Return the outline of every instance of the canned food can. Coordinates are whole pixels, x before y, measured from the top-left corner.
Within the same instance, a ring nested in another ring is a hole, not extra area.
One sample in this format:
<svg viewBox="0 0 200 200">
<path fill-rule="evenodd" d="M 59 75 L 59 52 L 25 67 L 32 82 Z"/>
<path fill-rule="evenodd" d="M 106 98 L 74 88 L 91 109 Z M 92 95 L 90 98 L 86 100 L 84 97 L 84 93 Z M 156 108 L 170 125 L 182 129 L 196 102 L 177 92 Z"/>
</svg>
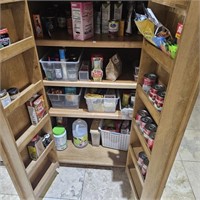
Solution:
<svg viewBox="0 0 200 200">
<path fill-rule="evenodd" d="M 153 85 L 150 89 L 149 93 L 149 97 L 150 101 L 155 102 L 155 98 L 156 98 L 158 92 L 160 91 L 164 91 L 165 89 L 166 88 L 162 85 L 160 84 L 157 84 Z"/>
<path fill-rule="evenodd" d="M 156 124 L 152 123 L 148 123 L 150 124 L 146 124 L 143 130 L 144 137 L 148 140 L 149 139 L 149 135 L 154 132 L 155 133 L 157 129 L 157 128 Z"/>
<path fill-rule="evenodd" d="M 143 82 L 143 86 L 142 87 L 145 92 L 148 93 L 151 87 L 152 86 L 156 83 L 157 77 L 157 75 L 153 73 L 148 73 L 150 74 L 145 74 L 144 77 Z"/>
<path fill-rule="evenodd" d="M 11 103 L 11 99 L 7 91 L 5 90 L 7 89 L 2 89 L 4 90 L 0 90 L 0 99 L 2 104 L 4 108 Z"/>
<path fill-rule="evenodd" d="M 149 162 L 148 158 L 144 159 L 144 162 L 141 170 L 142 174 L 144 177 L 144 179 L 146 175 Z"/>
<path fill-rule="evenodd" d="M 149 114 L 147 110 L 143 109 L 140 110 L 139 109 L 136 115 L 136 116 L 135 120 L 136 118 L 136 122 L 139 126 L 141 118 L 145 116 L 149 116 Z"/>
<path fill-rule="evenodd" d="M 163 107 L 164 100 L 166 93 L 166 91 L 162 91 L 158 92 L 155 100 L 154 105 L 158 111 L 161 111 Z"/>
<path fill-rule="evenodd" d="M 112 20 L 110 20 L 109 23 L 109 35 L 112 36 L 117 36 L 118 35 L 119 27 L 119 21 L 114 19 Z"/>
<path fill-rule="evenodd" d="M 17 88 L 10 88 L 6 91 L 9 93 L 11 100 L 13 100 L 17 98 L 18 96 L 19 98 L 20 92 L 19 94 L 19 89 Z"/>
<path fill-rule="evenodd" d="M 148 146 L 151 151 L 152 149 L 154 144 L 155 134 L 157 133 L 153 132 L 151 133 L 150 134 L 147 142 L 147 146 Z"/>
<path fill-rule="evenodd" d="M 147 157 L 145 153 L 146 152 L 141 151 L 140 153 L 139 151 L 138 157 L 138 161 L 137 162 L 140 168 L 142 168 L 142 167 L 144 163 L 144 161 Z"/>
<path fill-rule="evenodd" d="M 143 133 L 144 129 L 145 126 L 147 126 L 145 125 L 153 122 L 153 121 L 151 117 L 149 116 L 143 116 L 145 117 L 141 117 L 140 124 L 140 129 Z"/>
</svg>

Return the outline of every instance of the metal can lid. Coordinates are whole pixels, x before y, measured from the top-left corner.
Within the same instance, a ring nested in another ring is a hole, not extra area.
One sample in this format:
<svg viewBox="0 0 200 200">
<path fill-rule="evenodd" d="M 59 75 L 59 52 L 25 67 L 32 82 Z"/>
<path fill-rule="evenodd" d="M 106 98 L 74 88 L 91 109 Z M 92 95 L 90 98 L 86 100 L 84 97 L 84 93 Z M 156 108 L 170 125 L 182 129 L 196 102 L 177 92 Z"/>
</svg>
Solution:
<svg viewBox="0 0 200 200">
<path fill-rule="evenodd" d="M 165 86 L 161 84 L 155 84 L 151 87 L 154 89 L 158 91 L 164 91 L 165 90 Z"/>
<path fill-rule="evenodd" d="M 149 116 L 149 114 L 147 110 L 143 109 L 142 109 L 138 111 L 138 114 L 143 117 L 145 116 Z"/>
<path fill-rule="evenodd" d="M 19 89 L 14 87 L 12 88 L 10 88 L 6 91 L 10 94 L 8 95 L 14 95 L 18 93 L 19 93 Z"/>
<path fill-rule="evenodd" d="M 153 122 L 152 118 L 148 116 L 143 116 L 145 117 L 141 117 L 141 122 L 148 123 L 152 123 Z"/>
<path fill-rule="evenodd" d="M 2 89 L 4 90 L 0 90 L 0 98 L 5 96 L 7 93 L 6 89 Z"/>
<path fill-rule="evenodd" d="M 145 125 L 145 129 L 150 130 L 152 132 L 156 132 L 157 128 L 156 124 L 152 123 L 149 123 Z"/>
<path fill-rule="evenodd" d="M 144 165 L 148 166 L 149 162 L 148 158 L 146 157 L 143 162 L 144 162 Z"/>
<path fill-rule="evenodd" d="M 144 77 L 149 78 L 151 80 L 156 80 L 157 79 L 157 75 L 153 73 L 148 73 L 144 75 Z"/>
<path fill-rule="evenodd" d="M 164 98 L 166 94 L 166 91 L 159 91 L 157 94 L 158 96 Z"/>
<path fill-rule="evenodd" d="M 155 138 L 156 133 L 155 132 L 151 132 L 149 135 L 149 139 L 150 138 L 154 140 Z"/>
<path fill-rule="evenodd" d="M 146 157 L 147 159 L 147 157 L 144 151 L 142 151 L 138 153 L 138 156 L 142 159 L 144 160 Z"/>
</svg>

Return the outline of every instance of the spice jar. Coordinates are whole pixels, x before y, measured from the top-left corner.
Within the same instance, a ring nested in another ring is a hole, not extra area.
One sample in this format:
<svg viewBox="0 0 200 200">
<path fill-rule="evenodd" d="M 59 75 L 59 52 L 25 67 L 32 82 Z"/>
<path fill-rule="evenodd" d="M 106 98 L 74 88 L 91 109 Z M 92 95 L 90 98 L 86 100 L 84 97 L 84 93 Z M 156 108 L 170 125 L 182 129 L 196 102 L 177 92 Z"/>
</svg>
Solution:
<svg viewBox="0 0 200 200">
<path fill-rule="evenodd" d="M 20 92 L 19 94 L 19 89 L 14 87 L 12 88 L 10 88 L 6 91 L 9 93 L 11 100 L 17 99 L 16 98 L 19 96 Z"/>
<path fill-rule="evenodd" d="M 7 91 L 5 90 L 7 89 L 2 89 L 4 90 L 0 90 L 0 99 L 2 104 L 4 108 L 9 104 L 10 104 L 11 100 L 9 95 Z"/>
</svg>

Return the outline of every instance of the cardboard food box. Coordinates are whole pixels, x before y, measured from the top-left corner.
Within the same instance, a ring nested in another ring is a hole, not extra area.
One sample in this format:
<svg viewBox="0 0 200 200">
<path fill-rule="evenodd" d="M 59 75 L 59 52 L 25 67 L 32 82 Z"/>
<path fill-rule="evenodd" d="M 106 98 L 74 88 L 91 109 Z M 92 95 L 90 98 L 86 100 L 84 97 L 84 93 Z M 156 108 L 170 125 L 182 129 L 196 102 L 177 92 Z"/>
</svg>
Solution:
<svg viewBox="0 0 200 200">
<path fill-rule="evenodd" d="M 45 149 L 43 144 L 42 142 L 42 138 L 40 136 L 36 135 L 31 141 L 28 145 L 27 147 L 28 149 L 29 155 L 32 160 L 37 160 L 38 158 L 42 153 Z"/>
<path fill-rule="evenodd" d="M 43 95 L 36 95 L 30 99 L 26 104 L 28 109 L 29 114 L 32 124 L 35 125 L 45 116 L 46 112 L 44 101 Z"/>
<path fill-rule="evenodd" d="M 93 37 L 94 33 L 93 32 L 93 3 L 91 2 L 71 2 L 72 23 L 73 29 L 73 38 L 76 40 L 85 40 L 89 38 Z"/>
</svg>

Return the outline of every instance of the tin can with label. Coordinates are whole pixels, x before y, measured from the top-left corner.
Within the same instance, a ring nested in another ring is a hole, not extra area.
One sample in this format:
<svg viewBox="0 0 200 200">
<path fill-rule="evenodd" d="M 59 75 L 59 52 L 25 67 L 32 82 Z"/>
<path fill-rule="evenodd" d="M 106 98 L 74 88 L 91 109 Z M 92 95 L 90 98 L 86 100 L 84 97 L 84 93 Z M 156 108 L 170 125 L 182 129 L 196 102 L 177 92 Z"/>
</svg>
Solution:
<svg viewBox="0 0 200 200">
<path fill-rule="evenodd" d="M 155 100 L 154 105 L 158 111 L 161 111 L 163 106 L 165 96 L 166 92 L 167 91 L 162 91 L 158 92 Z"/>
<path fill-rule="evenodd" d="M 140 153 L 139 151 L 138 157 L 138 161 L 137 162 L 140 168 L 142 168 L 142 167 L 144 163 L 144 161 L 147 157 L 145 153 L 146 152 L 141 151 Z"/>
<path fill-rule="evenodd" d="M 146 175 L 149 162 L 148 158 L 147 158 L 143 160 L 145 161 L 144 162 L 141 170 L 142 174 L 144 177 L 145 179 Z"/>
<path fill-rule="evenodd" d="M 140 123 L 140 129 L 143 133 L 144 129 L 145 126 L 147 126 L 145 125 L 153 122 L 153 121 L 151 117 L 149 116 L 145 116 L 141 118 Z"/>
<path fill-rule="evenodd" d="M 148 123 L 150 124 L 146 124 L 143 130 L 143 134 L 146 139 L 148 140 L 150 134 L 154 132 L 155 133 L 157 129 L 157 128 L 156 124 L 152 123 Z"/>
<path fill-rule="evenodd" d="M 149 99 L 153 102 L 155 102 L 155 98 L 156 98 L 158 92 L 160 91 L 164 91 L 165 89 L 166 88 L 162 85 L 160 84 L 156 84 L 154 85 L 150 88 L 149 95 Z"/>
<path fill-rule="evenodd" d="M 114 19 L 109 21 L 109 27 L 108 25 L 109 31 L 109 35 L 112 37 L 114 37 L 118 35 L 119 27 L 119 21 Z"/>
<path fill-rule="evenodd" d="M 18 96 L 19 98 L 20 92 L 19 94 L 19 90 L 20 89 L 16 88 L 12 87 L 14 88 L 10 88 L 7 90 L 10 96 L 11 100 L 13 100 L 17 98 Z"/>
<path fill-rule="evenodd" d="M 149 116 L 149 114 L 147 110 L 143 109 L 140 110 L 139 109 L 136 115 L 136 119 L 135 117 L 136 121 L 136 123 L 139 125 L 142 117 L 147 116 Z"/>
<path fill-rule="evenodd" d="M 156 83 L 157 79 L 157 75 L 153 73 L 147 73 L 149 74 L 145 74 L 144 77 L 143 83 L 142 87 L 145 92 L 148 93 L 151 87 Z"/>
<path fill-rule="evenodd" d="M 147 145 L 151 151 L 152 149 L 154 144 L 155 134 L 157 133 L 154 132 L 150 133 L 150 134 L 148 138 Z"/>
<path fill-rule="evenodd" d="M 11 103 L 11 99 L 7 91 L 5 90 L 7 89 L 2 89 L 4 90 L 0 90 L 0 100 L 3 106 L 4 107 L 5 107 Z"/>
</svg>

